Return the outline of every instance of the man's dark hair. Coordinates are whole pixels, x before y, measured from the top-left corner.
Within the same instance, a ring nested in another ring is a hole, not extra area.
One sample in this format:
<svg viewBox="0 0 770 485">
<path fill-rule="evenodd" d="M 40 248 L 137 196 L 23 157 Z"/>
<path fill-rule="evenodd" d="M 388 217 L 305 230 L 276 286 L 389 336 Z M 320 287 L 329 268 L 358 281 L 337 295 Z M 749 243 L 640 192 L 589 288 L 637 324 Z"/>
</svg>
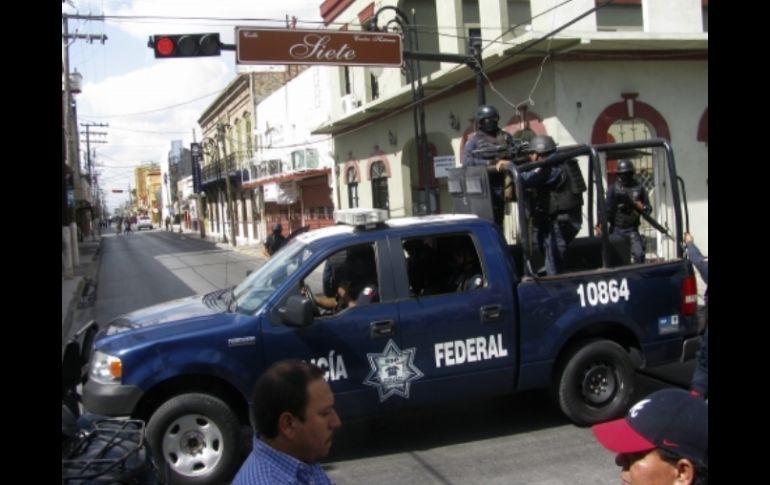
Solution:
<svg viewBox="0 0 770 485">
<path fill-rule="evenodd" d="M 694 476 L 693 485 L 708 485 L 708 466 L 688 458 L 694 466 Z M 666 449 L 660 448 L 656 448 L 662 460 L 675 466 L 677 462 L 684 457 Z"/>
<path fill-rule="evenodd" d="M 309 383 L 324 376 L 324 372 L 317 366 L 304 361 L 294 359 L 276 362 L 262 374 L 256 383 L 252 395 L 252 422 L 259 434 L 270 439 L 275 438 L 278 434 L 278 421 L 281 413 L 288 412 L 304 421 L 305 417 L 305 411 L 309 398 L 307 390 Z"/>
</svg>

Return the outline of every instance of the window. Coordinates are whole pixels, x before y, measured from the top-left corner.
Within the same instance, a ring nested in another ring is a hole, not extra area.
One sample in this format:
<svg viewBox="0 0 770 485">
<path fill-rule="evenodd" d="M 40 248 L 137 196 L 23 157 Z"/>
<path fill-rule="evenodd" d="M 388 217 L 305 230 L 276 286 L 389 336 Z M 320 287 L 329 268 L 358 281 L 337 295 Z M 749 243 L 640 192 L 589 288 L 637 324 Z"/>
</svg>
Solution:
<svg viewBox="0 0 770 485">
<path fill-rule="evenodd" d="M 253 143 L 251 123 L 251 120 L 247 118 L 245 121 L 246 139 L 247 146 L 246 147 L 247 153 L 247 157 L 250 161 L 254 156 Z"/>
<path fill-rule="evenodd" d="M 474 291 L 485 286 L 485 279 L 480 259 L 472 238 L 466 234 L 432 237 L 407 238 L 402 240 L 403 249 L 406 256 L 410 295 L 414 297 L 435 295 L 465 291 Z"/>
<path fill-rule="evenodd" d="M 348 189 L 348 208 L 356 208 L 359 206 L 358 185 L 357 173 L 355 167 L 349 167 L 346 173 L 346 178 Z"/>
<path fill-rule="evenodd" d="M 344 66 L 343 69 L 344 89 L 344 93 L 342 94 L 350 94 L 352 93 L 351 82 L 351 76 L 350 69 L 348 66 Z"/>
<path fill-rule="evenodd" d="M 377 78 L 374 74 L 370 73 L 369 75 L 370 79 L 371 95 L 371 99 L 374 100 L 379 98 L 379 87 L 378 83 Z"/>
<path fill-rule="evenodd" d="M 384 163 L 381 161 L 375 161 L 371 167 L 371 179 L 372 187 L 373 207 L 381 209 L 389 210 L 389 199 L 387 175 Z"/>
</svg>

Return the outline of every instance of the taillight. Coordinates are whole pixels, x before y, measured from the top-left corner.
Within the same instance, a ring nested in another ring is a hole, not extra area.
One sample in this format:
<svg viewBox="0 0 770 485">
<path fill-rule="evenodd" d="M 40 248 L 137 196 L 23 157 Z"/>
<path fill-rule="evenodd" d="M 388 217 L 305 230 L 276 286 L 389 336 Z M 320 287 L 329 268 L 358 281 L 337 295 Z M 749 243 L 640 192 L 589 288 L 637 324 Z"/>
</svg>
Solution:
<svg viewBox="0 0 770 485">
<path fill-rule="evenodd" d="M 685 316 L 692 316 L 696 314 L 697 308 L 697 284 L 695 276 L 693 275 L 685 278 L 682 283 L 682 303 L 681 314 Z"/>
</svg>

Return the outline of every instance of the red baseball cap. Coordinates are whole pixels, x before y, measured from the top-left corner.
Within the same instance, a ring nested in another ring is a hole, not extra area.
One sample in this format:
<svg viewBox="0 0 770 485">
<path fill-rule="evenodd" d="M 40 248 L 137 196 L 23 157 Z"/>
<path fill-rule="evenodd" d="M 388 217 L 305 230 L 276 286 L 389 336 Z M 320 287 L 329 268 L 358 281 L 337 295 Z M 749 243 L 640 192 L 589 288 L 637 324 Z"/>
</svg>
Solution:
<svg viewBox="0 0 770 485">
<path fill-rule="evenodd" d="M 592 432 L 600 443 L 609 450 L 618 453 L 633 453 L 647 451 L 656 448 L 665 449 L 701 465 L 708 465 L 708 405 L 701 399 L 693 396 L 681 389 L 664 389 L 651 394 L 631 407 L 626 417 L 592 426 Z"/>
</svg>

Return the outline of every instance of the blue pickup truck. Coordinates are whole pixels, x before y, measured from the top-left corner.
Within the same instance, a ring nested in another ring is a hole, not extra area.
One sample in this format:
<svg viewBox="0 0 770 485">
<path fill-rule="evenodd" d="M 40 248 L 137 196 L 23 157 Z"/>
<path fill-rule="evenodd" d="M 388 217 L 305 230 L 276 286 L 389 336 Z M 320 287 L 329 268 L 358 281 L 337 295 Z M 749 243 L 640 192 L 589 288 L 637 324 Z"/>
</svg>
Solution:
<svg viewBox="0 0 770 485">
<path fill-rule="evenodd" d="M 161 304 L 127 314 L 103 326 L 94 337 L 82 402 L 90 412 L 108 415 L 128 415 L 148 421 L 147 436 L 156 459 L 173 477 L 173 483 L 221 483 L 231 477 L 243 456 L 240 429 L 248 420 L 248 401 L 254 382 L 268 365 L 283 358 L 304 358 L 325 370 L 342 418 L 372 415 L 530 389 L 551 388 L 562 411 L 577 424 L 588 425 L 624 414 L 634 387 L 634 368 L 670 363 L 694 352 L 697 335 L 695 278 L 691 264 L 679 257 L 642 264 L 630 264 L 628 240 L 610 235 L 579 237 L 569 246 L 569 273 L 543 277 L 528 270 L 535 255 L 520 244 L 509 244 L 498 225 L 470 213 L 389 219 L 383 210 L 352 209 L 335 212 L 338 225 L 301 234 L 235 287 Z M 579 147 L 565 153 L 571 157 L 580 152 L 596 163 L 597 147 Z M 601 178 L 589 177 L 602 194 Z"/>
</svg>

